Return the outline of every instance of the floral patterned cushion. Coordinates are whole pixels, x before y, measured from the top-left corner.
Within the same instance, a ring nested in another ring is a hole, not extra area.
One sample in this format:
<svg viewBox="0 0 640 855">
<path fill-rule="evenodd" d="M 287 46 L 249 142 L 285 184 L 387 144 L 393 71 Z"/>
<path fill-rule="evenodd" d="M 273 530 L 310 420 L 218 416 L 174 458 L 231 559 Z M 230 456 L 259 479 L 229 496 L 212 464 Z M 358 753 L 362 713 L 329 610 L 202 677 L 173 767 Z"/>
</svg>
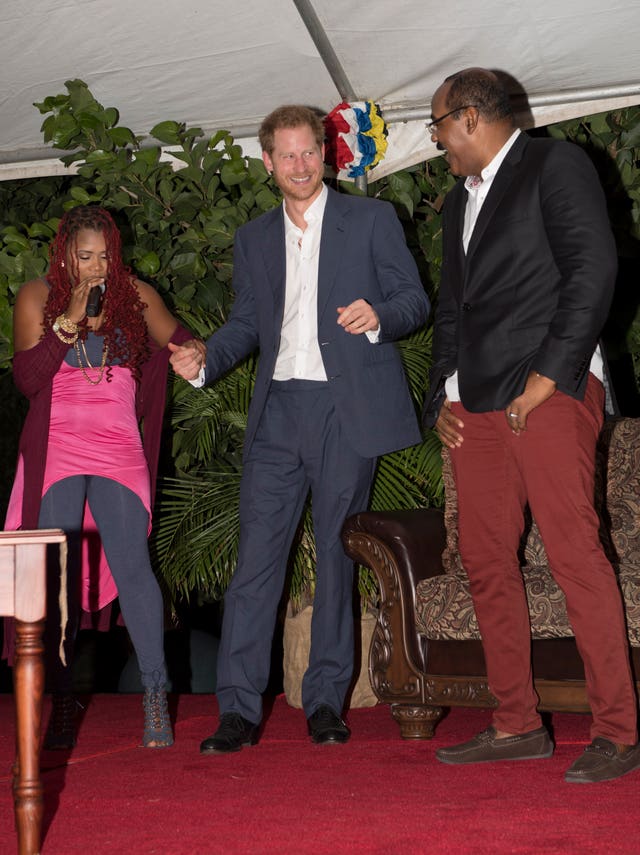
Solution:
<svg viewBox="0 0 640 855">
<path fill-rule="evenodd" d="M 465 573 L 443 575 L 424 580 L 418 584 L 416 608 L 418 631 L 428 639 L 449 640 L 481 639 L 469 589 L 469 582 Z M 532 637 L 535 639 L 573 637 L 573 632 L 567 617 L 564 595 L 546 567 L 525 566 L 522 571 L 526 581 L 525 587 L 530 613 Z M 634 570 L 622 569 L 619 575 L 620 583 L 624 597 L 627 615 L 629 643 L 640 648 L 640 587 L 638 575 Z"/>
<path fill-rule="evenodd" d="M 601 520 L 601 536 L 605 550 L 617 573 L 626 608 L 629 640 L 633 646 L 640 646 L 640 419 L 621 419 L 605 424 L 599 442 L 596 475 L 595 501 Z M 468 580 L 458 554 L 457 502 L 449 454 L 443 447 L 443 477 L 445 489 L 445 522 L 447 537 L 443 558 L 444 574 L 424 580 L 418 584 L 416 592 L 417 629 L 427 638 L 464 640 L 481 638 L 469 590 Z M 529 520 L 522 542 L 522 570 L 530 613 L 533 638 L 550 638 L 571 637 L 573 633 L 567 617 L 564 595 L 550 573 L 543 543 L 534 520 Z"/>
</svg>

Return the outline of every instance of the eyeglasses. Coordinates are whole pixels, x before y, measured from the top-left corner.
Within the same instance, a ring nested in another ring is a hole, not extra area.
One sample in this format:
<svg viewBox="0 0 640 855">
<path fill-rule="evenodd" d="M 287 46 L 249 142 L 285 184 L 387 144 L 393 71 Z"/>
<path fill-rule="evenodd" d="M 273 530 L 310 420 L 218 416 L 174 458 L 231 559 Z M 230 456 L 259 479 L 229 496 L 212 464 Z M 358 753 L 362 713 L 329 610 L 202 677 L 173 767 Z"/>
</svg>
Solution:
<svg viewBox="0 0 640 855">
<path fill-rule="evenodd" d="M 448 117 L 471 107 L 475 107 L 478 105 L 471 104 L 459 106 L 449 111 L 443 115 L 432 120 L 431 122 L 427 123 L 427 132 L 432 135 L 437 135 L 438 129 L 438 125 Z"/>
</svg>

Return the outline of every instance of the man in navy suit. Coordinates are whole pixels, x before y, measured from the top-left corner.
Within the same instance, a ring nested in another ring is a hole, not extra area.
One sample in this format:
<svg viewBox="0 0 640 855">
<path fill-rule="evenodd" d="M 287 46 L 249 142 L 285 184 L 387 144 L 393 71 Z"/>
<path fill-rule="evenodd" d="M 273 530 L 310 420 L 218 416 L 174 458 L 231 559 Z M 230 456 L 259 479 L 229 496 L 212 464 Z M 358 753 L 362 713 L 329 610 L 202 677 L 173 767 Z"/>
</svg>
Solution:
<svg viewBox="0 0 640 855">
<path fill-rule="evenodd" d="M 529 615 L 517 553 L 523 526 L 523 509 L 528 502 L 542 535 L 553 573 L 566 596 L 567 610 L 583 661 L 593 719 L 590 744 L 564 775 L 567 782 L 597 782 L 616 778 L 640 767 L 636 707 L 622 604 L 613 570 L 605 556 L 598 535 L 599 521 L 593 505 L 596 442 L 604 416 L 603 360 L 597 341 L 612 298 L 617 261 L 603 194 L 590 159 L 575 144 L 545 139 L 531 139 L 516 129 L 507 91 L 493 72 L 471 68 L 450 76 L 437 90 L 432 101 L 431 136 L 446 153 L 451 172 L 464 177 L 447 196 L 443 216 L 443 268 L 435 328 L 430 394 L 426 404 L 427 424 L 433 424 L 451 454 L 457 491 L 460 554 L 467 573 L 482 638 L 490 688 L 498 701 L 492 726 L 468 742 L 435 752 L 440 761 L 457 764 L 550 757 L 554 745 L 540 718 L 532 679 Z"/>
<path fill-rule="evenodd" d="M 217 732 L 201 744 L 201 753 L 227 753 L 256 743 L 262 715 L 262 696 L 269 676 L 271 643 L 291 545 L 307 495 L 311 489 L 317 561 L 309 665 L 302 682 L 302 700 L 311 738 L 314 743 L 345 743 L 351 734 L 341 717 L 353 670 L 353 566 L 342 549 L 341 530 L 345 517 L 366 508 L 378 455 L 420 442 L 421 435 L 395 341 L 425 323 L 430 306 L 392 205 L 380 201 L 338 194 L 323 184 L 324 128 L 321 119 L 309 108 L 294 105 L 279 108 L 265 118 L 259 133 L 264 163 L 282 192 L 284 204 L 239 228 L 235 236 L 233 285 L 235 301 L 227 323 L 208 340 L 204 381 L 209 384 L 258 347 L 260 356 L 245 436 L 240 505 L 239 561 L 226 595 L 217 676 L 217 695 L 221 717 Z M 197 348 L 173 347 L 172 364 L 178 375 L 193 381 L 201 369 Z"/>
</svg>

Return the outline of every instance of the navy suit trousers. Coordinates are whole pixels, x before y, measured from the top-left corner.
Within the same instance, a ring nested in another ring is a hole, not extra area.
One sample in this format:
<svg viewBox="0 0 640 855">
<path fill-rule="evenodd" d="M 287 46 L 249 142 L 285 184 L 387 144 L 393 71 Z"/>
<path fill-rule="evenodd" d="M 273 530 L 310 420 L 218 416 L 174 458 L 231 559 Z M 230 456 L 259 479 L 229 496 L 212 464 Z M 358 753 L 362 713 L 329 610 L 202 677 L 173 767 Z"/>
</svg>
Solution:
<svg viewBox="0 0 640 855">
<path fill-rule="evenodd" d="M 311 491 L 317 565 L 309 667 L 303 679 L 302 700 L 307 718 L 323 703 L 340 715 L 352 677 L 354 656 L 353 617 L 353 564 L 343 551 L 340 533 L 346 516 L 366 509 L 377 458 L 363 458 L 347 443 L 334 409 L 328 383 L 301 380 L 273 381 L 252 447 L 243 467 L 240 500 L 240 534 L 238 563 L 225 597 L 222 633 L 217 672 L 217 695 L 220 713 L 236 712 L 255 724 L 262 718 L 262 695 L 267 685 L 271 661 L 271 649 L 278 605 L 282 595 L 290 551 L 307 495 Z"/>
</svg>

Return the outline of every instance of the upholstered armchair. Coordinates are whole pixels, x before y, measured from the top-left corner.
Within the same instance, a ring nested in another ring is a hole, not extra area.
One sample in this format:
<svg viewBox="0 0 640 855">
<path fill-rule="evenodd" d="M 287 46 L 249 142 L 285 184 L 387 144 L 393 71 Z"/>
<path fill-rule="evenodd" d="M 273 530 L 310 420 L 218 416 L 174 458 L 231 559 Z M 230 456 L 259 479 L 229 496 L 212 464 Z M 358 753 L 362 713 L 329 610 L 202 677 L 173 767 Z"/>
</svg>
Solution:
<svg viewBox="0 0 640 855">
<path fill-rule="evenodd" d="M 433 509 L 360 513 L 346 520 L 342 538 L 348 555 L 374 572 L 380 587 L 380 608 L 368 658 L 371 684 L 379 702 L 391 704 L 391 712 L 404 738 L 429 738 L 447 706 L 491 707 L 496 705 L 488 687 L 481 643 L 467 579 L 457 549 L 457 505 L 448 452 L 443 448 L 444 511 Z M 599 442 L 595 498 L 601 521 L 601 540 L 616 571 L 625 604 L 634 679 L 640 679 L 640 419 L 625 418 L 605 423 Z M 589 708 L 585 692 L 583 668 L 567 617 L 564 596 L 550 574 L 543 544 L 534 521 L 529 521 L 522 540 L 521 562 L 531 617 L 534 680 L 542 711 L 588 712 Z"/>
</svg>

